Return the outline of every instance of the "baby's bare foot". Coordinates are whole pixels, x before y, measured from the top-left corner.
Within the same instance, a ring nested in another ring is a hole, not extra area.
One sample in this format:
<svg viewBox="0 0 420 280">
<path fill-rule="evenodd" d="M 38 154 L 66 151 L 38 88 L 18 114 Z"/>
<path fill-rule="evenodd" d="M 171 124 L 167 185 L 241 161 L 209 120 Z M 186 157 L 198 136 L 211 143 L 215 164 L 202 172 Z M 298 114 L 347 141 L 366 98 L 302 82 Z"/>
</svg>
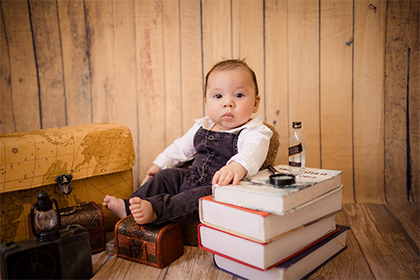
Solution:
<svg viewBox="0 0 420 280">
<path fill-rule="evenodd" d="M 129 200 L 130 205 L 130 209 L 134 219 L 138 224 L 143 224 L 152 223 L 156 219 L 156 215 L 154 212 L 152 204 L 149 201 L 140 199 L 139 197 L 134 197 Z"/>
<path fill-rule="evenodd" d="M 114 196 L 106 195 L 104 199 L 103 206 L 109 210 L 117 216 L 117 217 L 121 219 L 126 217 L 127 215 L 126 216 L 125 204 L 123 199 L 117 198 Z"/>
</svg>

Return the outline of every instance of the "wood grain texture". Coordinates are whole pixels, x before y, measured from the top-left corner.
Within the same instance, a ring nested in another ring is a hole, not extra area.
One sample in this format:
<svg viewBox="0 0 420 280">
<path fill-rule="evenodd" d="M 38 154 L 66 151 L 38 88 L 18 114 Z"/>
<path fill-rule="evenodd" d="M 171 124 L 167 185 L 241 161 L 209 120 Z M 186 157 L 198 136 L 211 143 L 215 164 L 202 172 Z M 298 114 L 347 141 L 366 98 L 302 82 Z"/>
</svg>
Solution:
<svg viewBox="0 0 420 280">
<path fill-rule="evenodd" d="M 289 128 L 291 125 L 289 117 L 289 109 L 288 102 L 289 98 L 288 85 L 288 46 L 286 38 L 288 33 L 287 26 L 288 19 L 287 6 L 287 1 L 265 1 L 265 57 L 268 58 L 265 63 L 266 107 L 266 122 L 274 126 L 279 134 L 280 145 L 276 160 L 276 164 L 288 164 L 288 148 Z"/>
<path fill-rule="evenodd" d="M 116 85 L 116 65 L 115 56 L 116 50 L 115 39 L 114 8 L 113 1 L 99 1 L 89 0 L 85 2 L 86 28 L 87 36 L 89 40 L 88 48 L 90 56 L 89 59 L 91 92 L 92 96 L 91 107 L 92 105 L 92 122 L 110 122 L 116 118 L 117 112 L 114 105 L 118 95 Z M 104 59 L 105 56 L 109 59 Z"/>
<path fill-rule="evenodd" d="M 386 65 L 385 72 L 385 139 L 384 148 L 387 155 L 385 159 L 385 182 L 386 198 L 388 201 L 399 202 L 407 201 L 407 168 L 409 168 L 407 158 L 399 156 L 407 151 L 407 127 L 409 119 L 407 113 L 407 99 L 409 96 L 407 90 L 409 62 L 409 34 L 404 31 L 410 28 L 410 14 L 406 12 L 410 10 L 410 1 L 389 1 L 387 9 L 387 17 L 385 60 Z M 393 81 L 399 81 L 397 84 Z"/>
<path fill-rule="evenodd" d="M 420 219 L 420 207 L 419 203 L 415 203 L 411 204 L 404 203 L 402 204 L 387 204 L 386 209 L 389 215 L 393 220 L 397 222 L 402 231 L 404 229 L 404 234 L 409 241 L 409 243 L 417 252 L 417 254 L 420 254 L 419 250 L 420 244 L 420 227 L 419 223 Z"/>
<path fill-rule="evenodd" d="M 420 45 L 420 1 L 411 1 L 410 10 L 410 27 L 407 32 L 409 32 L 409 47 L 410 51 L 409 62 L 409 69 L 408 73 L 409 77 L 408 90 L 409 95 L 408 100 L 408 107 L 407 105 L 409 124 L 408 135 L 409 143 L 407 156 L 410 168 L 408 174 L 409 182 L 412 193 L 408 195 L 411 202 L 420 202 L 420 109 Z"/>
<path fill-rule="evenodd" d="M 411 240 L 406 238 L 407 234 L 404 228 L 400 228 L 400 222 L 395 220 L 389 213 L 385 205 L 346 204 L 345 209 L 350 225 L 358 242 L 363 249 L 363 253 L 376 279 L 418 279 L 419 275 L 420 267 L 418 251 L 418 245 L 413 247 Z M 418 223 L 418 220 L 410 222 Z"/>
<path fill-rule="evenodd" d="M 365 257 L 351 228 L 347 232 L 347 240 L 346 240 L 348 248 L 346 250 L 320 269 L 309 278 L 311 279 L 376 279 L 373 273 L 370 269 L 369 264 Z M 351 226 L 345 211 L 343 211 L 336 216 L 336 223 L 340 225 Z"/>
<path fill-rule="evenodd" d="M 59 21 L 62 57 L 63 63 L 64 87 L 67 111 L 67 125 L 75 125 L 92 123 L 92 102 L 90 78 L 89 59 L 89 53 L 88 49 L 89 39 L 86 33 L 85 15 L 83 1 L 78 1 L 65 0 L 61 1 L 57 1 L 57 5 Z"/>
<path fill-rule="evenodd" d="M 213 255 L 197 247 L 184 246 L 184 255 L 165 268 L 160 269 L 115 257 L 104 258 L 105 252 L 99 254 L 99 256 L 94 255 L 92 258 L 94 267 L 94 275 L 93 279 L 171 279 L 175 280 L 180 279 L 233 279 L 233 276 L 217 269 L 212 265 L 213 261 Z"/>
<path fill-rule="evenodd" d="M 380 203 L 384 202 L 384 96 L 383 92 L 384 74 L 384 52 L 386 1 L 354 1 L 354 19 L 355 23 L 354 30 L 353 106 L 353 130 L 354 152 L 354 173 L 355 195 L 356 202 L 371 202 Z"/>
<path fill-rule="evenodd" d="M 232 17 L 231 19 L 232 8 L 231 1 L 219 0 L 215 1 L 211 0 L 202 1 L 203 25 L 203 68 L 206 75 L 212 66 L 221 60 L 233 58 L 232 39 Z"/>
<path fill-rule="evenodd" d="M 14 126 L 8 125 L 6 127 L 13 128 L 17 131 L 26 131 L 35 130 L 41 128 L 42 124 L 39 99 L 39 93 L 37 72 L 29 12 L 28 2 L 24 1 L 1 1 L 1 5 L 2 11 L 6 42 L 8 46 L 8 53 L 10 77 L 10 89 L 12 101 L 9 105 L 13 106 L 11 109 L 14 119 L 10 120 L 2 120 L 2 122 L 14 122 Z M 15 132 L 13 131 L 2 130 L 2 133 Z"/>
<path fill-rule="evenodd" d="M 147 170 L 151 165 L 154 159 L 165 147 L 164 143 L 165 103 L 164 81 L 163 24 L 162 3 L 159 1 L 152 1 L 146 0 L 136 2 L 135 10 L 136 16 L 136 37 L 138 70 L 138 74 L 141 78 L 137 79 L 139 96 L 138 100 L 139 108 L 139 137 L 140 178 L 144 177 Z"/>
<path fill-rule="evenodd" d="M 320 34 L 320 115 L 321 145 L 321 167 L 325 169 L 335 169 L 338 165 L 343 172 L 341 179 L 344 185 L 343 194 L 343 202 L 354 202 L 353 169 L 353 143 L 352 138 L 347 136 L 352 134 L 352 64 L 353 42 L 352 26 L 353 20 L 352 2 L 348 1 L 326 1 L 321 3 L 320 20 L 321 27 Z"/>
<path fill-rule="evenodd" d="M 320 87 L 319 64 L 319 1 L 288 1 L 288 34 L 289 54 L 289 82 L 289 134 L 292 130 L 291 123 L 295 121 L 302 121 L 302 132 L 306 140 L 306 166 L 310 167 L 319 168 L 321 163 L 320 152 L 320 102 L 319 91 Z"/>
<path fill-rule="evenodd" d="M 64 84 L 63 63 L 61 49 L 61 43 L 59 31 L 59 25 L 57 7 L 55 0 L 46 0 L 42 1 L 28 1 L 31 11 L 31 22 L 34 39 L 34 44 L 38 77 L 40 101 L 41 127 L 46 128 L 67 126 L 67 111 Z"/>
<path fill-rule="evenodd" d="M 202 64 L 202 36 L 201 32 L 202 26 L 202 9 L 200 1 L 189 0 L 184 1 L 180 1 L 180 22 L 181 32 L 180 36 L 181 44 L 181 76 L 182 104 L 180 109 L 182 112 L 182 133 L 186 133 L 194 123 L 194 119 L 202 117 L 205 115 L 203 92 L 205 71 Z"/>
<path fill-rule="evenodd" d="M 181 31 L 180 22 L 180 3 L 177 1 L 162 1 L 163 23 L 164 51 L 164 69 L 165 83 L 164 87 L 165 93 L 165 129 L 164 127 L 165 134 L 164 145 L 167 146 L 171 144 L 174 140 L 182 135 L 182 110 L 180 110 L 182 103 L 182 93 L 181 82 L 182 78 L 181 69 L 181 60 L 180 56 L 181 46 L 180 35 Z"/>
<path fill-rule="evenodd" d="M 276 160 L 278 164 L 287 163 L 287 144 L 292 122 L 297 119 L 303 122 L 303 132 L 307 141 L 307 166 L 343 170 L 344 201 L 384 203 L 386 199 L 407 201 L 407 189 L 411 189 L 410 200 L 420 201 L 420 179 L 419 4 L 418 0 L 396 1 L 363 1 L 218 0 L 146 1 L 141 0 L 29 1 L 2 0 L 1 9 L 0 133 L 26 131 L 55 126 L 105 122 L 121 123 L 131 128 L 136 146 L 136 164 L 133 171 L 136 188 L 157 154 L 190 128 L 195 119 L 206 115 L 203 97 L 204 76 L 213 64 L 223 58 L 244 57 L 257 74 L 262 99 L 259 112 L 267 123 L 275 124 L 280 136 L 281 146 Z"/>
<path fill-rule="evenodd" d="M 98 253 L 92 255 L 92 270 L 94 275 L 97 274 L 109 257 L 106 253 Z M 108 239 L 108 236 L 107 241 L 112 239 Z M 112 237 L 113 239 L 113 236 Z"/>
<path fill-rule="evenodd" d="M 359 247 L 354 235 L 351 231 L 348 231 L 347 236 L 347 244 L 348 248 L 343 252 L 327 264 L 319 269 L 318 271 L 311 275 L 309 279 L 376 279 L 372 272 L 371 272 L 369 268 L 369 264 L 364 257 L 362 252 L 360 250 L 354 249 Z"/>
<path fill-rule="evenodd" d="M 196 247 L 188 246 L 184 246 L 184 256 L 177 260 L 172 264 L 168 267 L 165 279 L 169 279 L 173 280 L 180 279 L 220 279 L 232 279 L 231 275 L 219 271 L 212 265 L 213 259 L 212 254 L 209 253 Z"/>
<path fill-rule="evenodd" d="M 114 35 L 115 53 L 114 57 L 115 63 L 115 88 L 116 96 L 112 105 L 115 109 L 116 115 L 112 121 L 129 127 L 132 133 L 136 154 L 139 152 L 139 146 L 136 144 L 139 143 L 139 101 L 138 103 L 139 94 L 137 86 L 138 75 L 137 68 L 135 34 L 135 16 L 134 1 L 130 0 L 117 1 L 114 7 Z M 142 179 L 138 169 L 133 169 L 133 185 L 135 189 L 138 186 L 141 179 Z M 139 166 L 140 158 L 136 156 L 136 165 Z M 129 75 L 126 73 L 133 73 Z"/>
<path fill-rule="evenodd" d="M 0 7 L 0 58 L 1 56 L 0 65 L 0 85 L 1 89 L 0 100 L 0 134 L 10 132 L 16 131 L 16 123 L 14 114 L 13 109 L 13 100 L 11 82 L 11 64 L 9 52 L 9 48 L 5 29 L 4 18 L 1 6 Z"/>
</svg>

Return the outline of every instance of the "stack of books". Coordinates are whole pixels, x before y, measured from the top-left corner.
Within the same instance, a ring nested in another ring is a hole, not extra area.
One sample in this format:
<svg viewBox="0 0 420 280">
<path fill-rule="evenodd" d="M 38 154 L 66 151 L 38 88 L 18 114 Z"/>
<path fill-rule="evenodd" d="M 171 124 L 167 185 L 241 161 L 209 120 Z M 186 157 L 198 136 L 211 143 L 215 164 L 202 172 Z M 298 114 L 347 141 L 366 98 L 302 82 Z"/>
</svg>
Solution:
<svg viewBox="0 0 420 280">
<path fill-rule="evenodd" d="M 335 221 L 335 215 L 342 210 L 342 198 L 341 171 L 306 168 L 305 173 L 296 177 L 296 183 L 281 188 L 270 184 L 269 179 L 270 173 L 266 170 L 261 171 L 252 177 L 242 180 L 239 185 L 213 186 L 213 195 L 200 198 L 200 223 L 198 232 L 199 244 L 201 248 L 214 254 L 214 264 L 220 269 L 241 277 L 249 279 L 299 279 L 307 276 L 346 248 L 346 231 L 348 227 L 337 225 Z M 288 166 L 281 165 L 274 167 L 280 172 L 288 173 Z"/>
</svg>

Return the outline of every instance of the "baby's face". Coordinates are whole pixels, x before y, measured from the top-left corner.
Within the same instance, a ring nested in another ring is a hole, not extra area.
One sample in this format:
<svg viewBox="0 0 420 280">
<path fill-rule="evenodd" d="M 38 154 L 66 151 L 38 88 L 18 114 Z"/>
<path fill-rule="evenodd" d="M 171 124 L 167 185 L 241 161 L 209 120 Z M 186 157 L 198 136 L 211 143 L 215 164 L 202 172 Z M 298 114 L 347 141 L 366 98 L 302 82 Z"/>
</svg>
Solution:
<svg viewBox="0 0 420 280">
<path fill-rule="evenodd" d="M 215 122 L 215 126 L 212 130 L 219 131 L 226 131 L 240 126 L 248 122 L 251 117 L 252 113 L 257 112 L 260 100 L 260 96 L 256 96 L 256 88 L 249 70 L 243 67 L 239 67 L 232 70 L 213 71 L 209 76 L 207 85 L 205 102 L 209 117 Z"/>
</svg>

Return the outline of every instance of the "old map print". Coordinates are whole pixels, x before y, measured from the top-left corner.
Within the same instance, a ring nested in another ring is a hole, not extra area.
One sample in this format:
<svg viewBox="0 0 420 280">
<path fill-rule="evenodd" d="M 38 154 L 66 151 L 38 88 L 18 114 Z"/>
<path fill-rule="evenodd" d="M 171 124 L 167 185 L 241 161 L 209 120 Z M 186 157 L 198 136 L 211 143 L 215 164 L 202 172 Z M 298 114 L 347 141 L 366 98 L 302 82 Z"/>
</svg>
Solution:
<svg viewBox="0 0 420 280">
<path fill-rule="evenodd" d="M 1 241 L 18 240 L 28 237 L 27 217 L 30 212 L 31 205 L 36 202 L 36 195 L 42 190 L 46 191 L 57 200 L 60 208 L 71 206 L 83 202 L 94 201 L 100 206 L 104 196 L 110 194 L 122 197 L 128 197 L 132 192 L 132 174 L 131 170 L 135 161 L 134 149 L 130 130 L 124 126 L 112 124 L 91 124 L 85 125 L 41 130 L 21 133 L 5 134 L 0 136 L 0 199 Z M 72 184 L 73 190 L 69 196 L 65 196 L 59 191 L 54 178 L 63 174 L 69 174 L 73 175 Z M 112 224 L 116 218 L 108 211 L 104 209 L 106 224 Z"/>
</svg>

